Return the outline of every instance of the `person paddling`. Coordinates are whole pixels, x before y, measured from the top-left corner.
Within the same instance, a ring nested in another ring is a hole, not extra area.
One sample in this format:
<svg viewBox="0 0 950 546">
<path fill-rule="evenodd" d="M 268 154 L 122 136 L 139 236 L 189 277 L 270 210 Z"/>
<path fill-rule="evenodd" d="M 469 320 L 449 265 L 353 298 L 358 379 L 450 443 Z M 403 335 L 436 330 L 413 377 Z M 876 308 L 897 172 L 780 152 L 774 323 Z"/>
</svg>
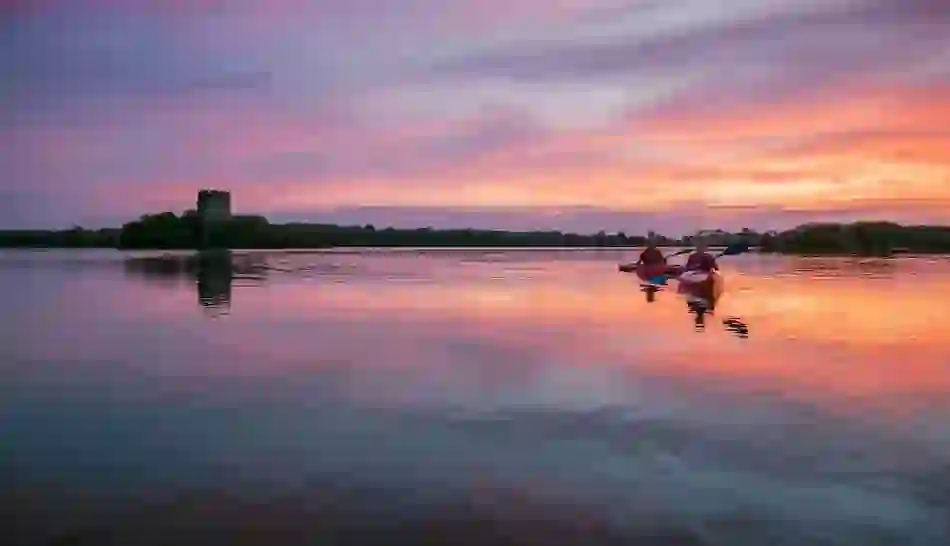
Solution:
<svg viewBox="0 0 950 546">
<path fill-rule="evenodd" d="M 701 241 L 696 243 L 696 250 L 690 255 L 684 268 L 685 271 L 700 271 L 708 273 L 714 270 L 718 270 L 718 265 L 714 256 L 707 252 L 707 246 L 705 242 Z"/>
<path fill-rule="evenodd" d="M 655 238 L 651 237 L 647 241 L 647 246 L 641 253 L 637 262 L 637 264 L 642 264 L 651 268 L 658 268 L 666 265 L 667 259 L 659 249 L 656 244 Z"/>
</svg>

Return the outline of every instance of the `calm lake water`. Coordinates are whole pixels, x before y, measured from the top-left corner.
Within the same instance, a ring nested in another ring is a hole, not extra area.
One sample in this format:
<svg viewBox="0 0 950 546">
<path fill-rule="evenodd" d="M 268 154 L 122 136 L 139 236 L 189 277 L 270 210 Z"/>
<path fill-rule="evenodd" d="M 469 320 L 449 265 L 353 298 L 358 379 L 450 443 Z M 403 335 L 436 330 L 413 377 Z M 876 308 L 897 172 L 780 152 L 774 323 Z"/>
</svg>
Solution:
<svg viewBox="0 0 950 546">
<path fill-rule="evenodd" d="M 712 314 L 697 317 L 673 288 L 650 295 L 615 265 L 636 256 L 631 250 L 369 250 L 299 253 L 237 253 L 196 266 L 110 251 L 5 251 L 0 254 L 0 519 L 13 544 L 306 544 L 321 536 L 358 544 L 383 537 L 385 543 L 513 543 L 773 545 L 950 545 L 950 260 L 943 256 L 870 260 L 749 255 L 722 258 L 727 290 Z"/>
</svg>

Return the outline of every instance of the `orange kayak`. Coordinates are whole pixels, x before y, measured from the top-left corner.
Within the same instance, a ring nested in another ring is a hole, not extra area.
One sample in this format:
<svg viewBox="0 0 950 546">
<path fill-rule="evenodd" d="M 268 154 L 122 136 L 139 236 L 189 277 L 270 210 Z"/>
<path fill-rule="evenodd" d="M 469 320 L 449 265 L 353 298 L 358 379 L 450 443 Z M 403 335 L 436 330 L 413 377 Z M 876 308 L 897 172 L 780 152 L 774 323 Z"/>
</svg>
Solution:
<svg viewBox="0 0 950 546">
<path fill-rule="evenodd" d="M 682 274 L 678 277 L 679 283 L 678 292 L 685 295 L 689 298 L 710 307 L 714 306 L 721 296 L 724 290 L 724 279 L 722 275 L 719 271 L 706 272 L 696 271 L 689 271 Z"/>
</svg>

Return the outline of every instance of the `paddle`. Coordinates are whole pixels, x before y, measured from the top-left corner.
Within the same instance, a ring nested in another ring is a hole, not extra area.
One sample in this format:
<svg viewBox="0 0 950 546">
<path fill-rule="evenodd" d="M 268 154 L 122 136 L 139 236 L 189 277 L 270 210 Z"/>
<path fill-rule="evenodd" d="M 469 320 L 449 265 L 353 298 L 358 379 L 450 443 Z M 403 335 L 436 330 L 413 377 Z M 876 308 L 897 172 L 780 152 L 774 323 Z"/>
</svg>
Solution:
<svg viewBox="0 0 950 546">
<path fill-rule="evenodd" d="M 713 256 L 714 258 L 718 258 L 726 256 L 740 255 L 746 252 L 750 249 L 750 245 L 743 243 L 738 243 L 729 245 L 723 250 Z M 677 256 L 693 252 L 694 249 L 685 249 L 665 256 L 665 260 Z M 622 271 L 626 268 L 633 268 L 634 264 L 630 264 L 618 266 Z"/>
<path fill-rule="evenodd" d="M 726 256 L 738 255 L 747 252 L 750 247 L 748 244 L 741 243 L 737 243 L 728 246 L 722 251 L 713 256 L 716 258 Z M 680 255 L 686 254 L 692 252 L 694 249 L 687 249 L 679 251 L 666 256 L 666 259 Z"/>
<path fill-rule="evenodd" d="M 727 246 L 724 250 L 714 256 L 719 257 L 737 255 L 747 252 L 750 248 L 750 245 L 743 243 L 739 243 Z"/>
<path fill-rule="evenodd" d="M 713 255 L 713 258 L 718 258 L 726 256 L 732 256 L 742 254 L 748 251 L 751 247 L 747 244 L 741 243 L 737 243 L 728 246 L 723 250 Z M 679 252 L 672 255 L 682 254 L 691 251 L 687 251 L 683 252 Z"/>
<path fill-rule="evenodd" d="M 742 254 L 746 252 L 750 249 L 750 245 L 743 243 L 737 243 L 735 244 L 729 245 L 723 250 L 713 255 L 713 258 L 717 258 Z M 677 274 L 670 276 L 672 277 L 679 278 L 689 271 L 684 271 L 685 268 L 680 268 Z M 665 280 L 659 284 L 665 284 Z M 684 252 L 680 252 L 676 254 L 686 253 Z"/>
<path fill-rule="evenodd" d="M 678 251 L 673 253 L 666 256 L 665 257 L 666 260 L 673 257 L 685 254 L 692 252 L 692 249 L 683 249 L 685 250 Z"/>
<path fill-rule="evenodd" d="M 748 244 L 741 243 L 737 243 L 728 246 L 722 251 L 714 256 L 715 258 L 726 256 L 738 255 L 747 252 L 750 248 Z M 673 257 L 693 252 L 694 249 L 684 249 L 665 256 L 666 260 Z"/>
</svg>

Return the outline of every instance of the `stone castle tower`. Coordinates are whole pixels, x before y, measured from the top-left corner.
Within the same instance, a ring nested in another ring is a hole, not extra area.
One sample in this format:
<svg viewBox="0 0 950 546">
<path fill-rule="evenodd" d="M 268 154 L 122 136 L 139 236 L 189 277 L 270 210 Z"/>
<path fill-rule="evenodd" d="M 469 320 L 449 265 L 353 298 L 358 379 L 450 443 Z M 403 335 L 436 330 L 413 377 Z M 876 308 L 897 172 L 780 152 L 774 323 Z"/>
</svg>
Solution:
<svg viewBox="0 0 950 546">
<path fill-rule="evenodd" d="M 232 219 L 230 193 L 226 191 L 203 189 L 198 192 L 196 211 L 200 221 L 199 247 L 203 249 L 225 247 L 224 240 L 226 236 L 227 223 Z"/>
<path fill-rule="evenodd" d="M 196 211 L 204 223 L 214 223 L 228 221 L 232 219 L 230 192 L 217 190 L 203 189 L 198 192 Z"/>
</svg>

